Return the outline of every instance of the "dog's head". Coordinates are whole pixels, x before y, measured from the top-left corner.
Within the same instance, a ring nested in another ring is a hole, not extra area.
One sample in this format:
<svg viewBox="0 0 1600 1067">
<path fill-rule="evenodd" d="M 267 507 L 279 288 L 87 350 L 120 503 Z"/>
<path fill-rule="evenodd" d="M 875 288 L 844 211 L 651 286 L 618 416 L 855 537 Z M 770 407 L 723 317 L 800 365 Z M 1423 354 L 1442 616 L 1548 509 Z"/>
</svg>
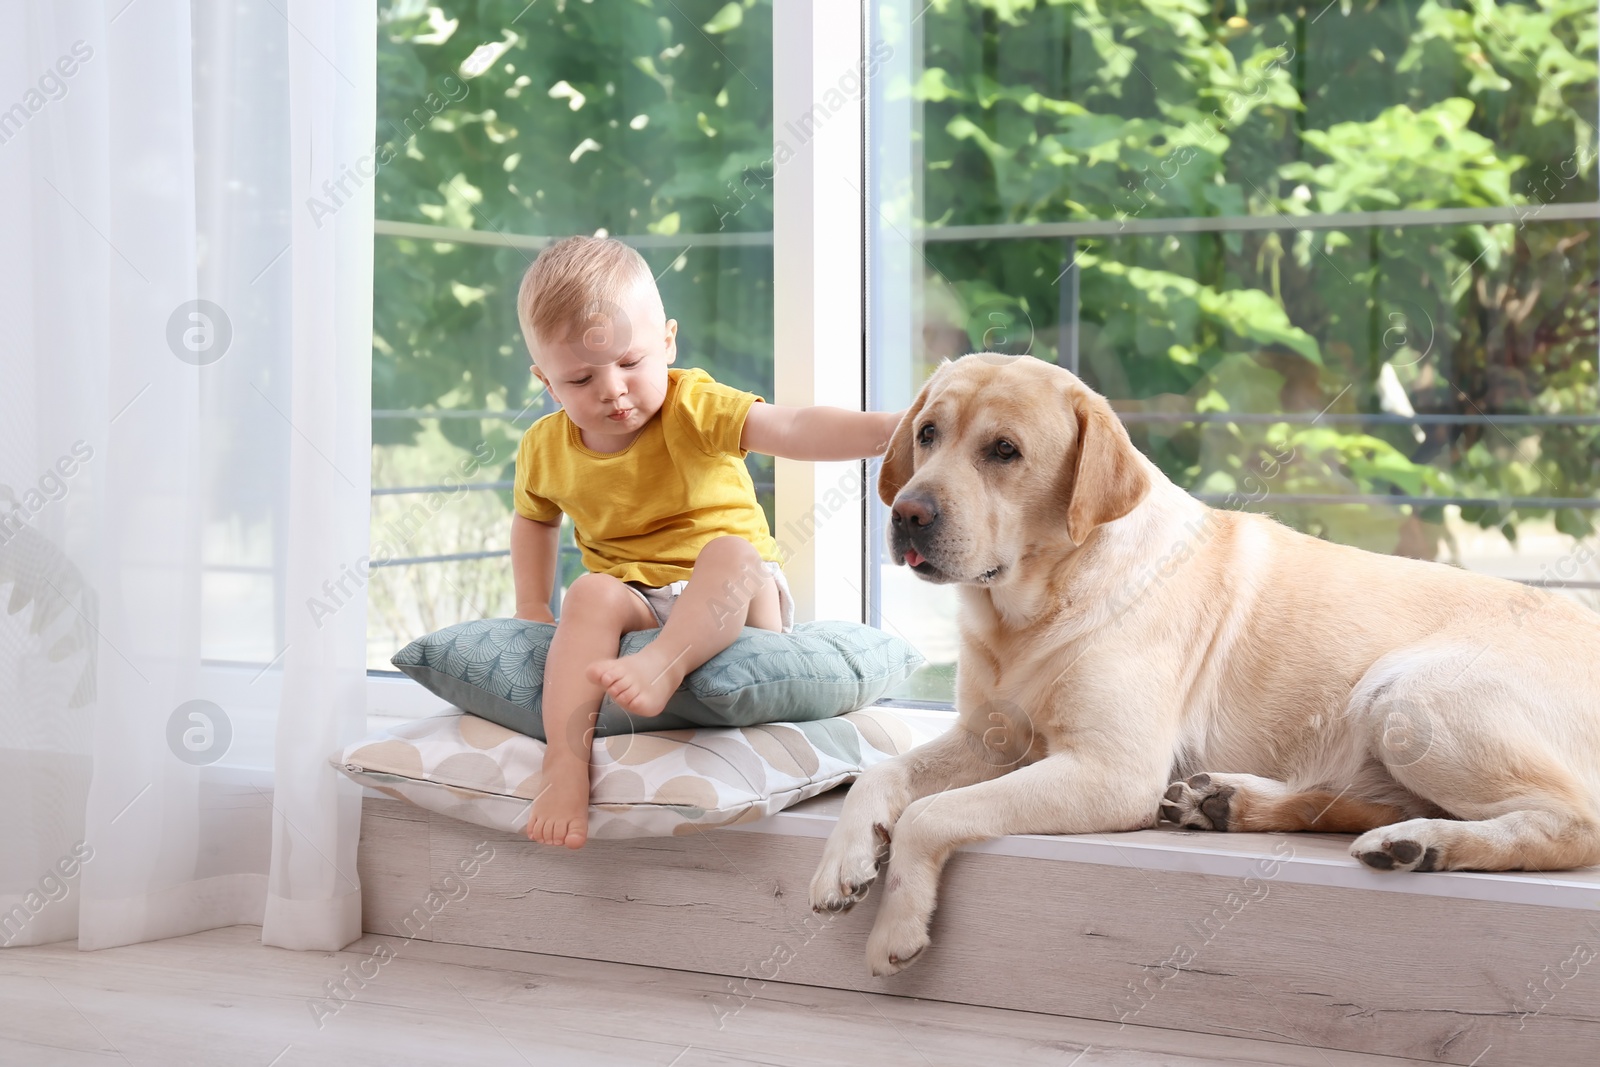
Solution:
<svg viewBox="0 0 1600 1067">
<path fill-rule="evenodd" d="M 931 582 L 988 585 L 1004 582 L 1028 556 L 1043 551 L 1064 553 L 1084 544 L 1096 527 L 1129 514 L 1150 490 L 1150 479 L 1124 428 L 1106 401 L 1069 372 L 1034 358 L 984 353 L 940 365 L 899 424 L 886 453 L 878 484 L 879 497 L 890 507 L 889 546 L 896 562 L 908 563 L 918 575 Z"/>
</svg>

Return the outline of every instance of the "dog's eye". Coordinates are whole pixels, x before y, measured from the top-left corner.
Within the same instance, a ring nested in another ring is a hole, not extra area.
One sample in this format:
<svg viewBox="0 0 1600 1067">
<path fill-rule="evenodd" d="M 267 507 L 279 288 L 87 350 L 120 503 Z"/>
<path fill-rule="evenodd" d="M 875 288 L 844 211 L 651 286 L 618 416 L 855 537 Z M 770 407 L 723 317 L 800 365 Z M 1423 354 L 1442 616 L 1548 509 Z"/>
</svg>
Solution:
<svg viewBox="0 0 1600 1067">
<path fill-rule="evenodd" d="M 921 445 L 925 446 L 931 444 L 937 434 L 934 425 L 930 423 L 921 427 L 917 435 L 917 442 Z"/>
<path fill-rule="evenodd" d="M 993 454 L 999 459 L 1008 461 L 1017 458 L 1020 454 L 1013 443 L 1005 439 L 998 439 L 993 447 Z"/>
</svg>

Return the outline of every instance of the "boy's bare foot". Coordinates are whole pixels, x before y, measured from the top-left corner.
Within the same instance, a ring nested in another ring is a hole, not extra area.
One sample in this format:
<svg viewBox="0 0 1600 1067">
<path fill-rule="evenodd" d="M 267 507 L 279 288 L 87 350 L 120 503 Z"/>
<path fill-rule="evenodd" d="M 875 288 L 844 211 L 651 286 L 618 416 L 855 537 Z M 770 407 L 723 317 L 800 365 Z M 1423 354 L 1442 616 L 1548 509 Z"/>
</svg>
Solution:
<svg viewBox="0 0 1600 1067">
<path fill-rule="evenodd" d="M 636 715 L 651 717 L 661 714 L 671 696 L 681 684 L 687 672 L 681 667 L 688 649 L 670 656 L 659 640 L 646 646 L 636 653 L 616 659 L 599 661 L 587 667 L 587 676 L 591 682 L 603 686 L 619 706 Z"/>
<path fill-rule="evenodd" d="M 586 773 L 574 774 L 550 774 L 544 787 L 534 800 L 530 812 L 526 834 L 531 841 L 548 845 L 564 845 L 571 849 L 580 849 L 586 843 L 589 800 L 589 781 Z"/>
</svg>

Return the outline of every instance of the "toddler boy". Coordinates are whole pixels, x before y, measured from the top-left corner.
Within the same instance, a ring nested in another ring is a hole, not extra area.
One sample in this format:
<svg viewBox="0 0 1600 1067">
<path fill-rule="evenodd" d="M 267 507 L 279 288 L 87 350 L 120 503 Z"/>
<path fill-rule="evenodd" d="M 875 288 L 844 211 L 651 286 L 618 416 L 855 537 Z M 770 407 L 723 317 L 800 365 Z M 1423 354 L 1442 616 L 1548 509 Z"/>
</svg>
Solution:
<svg viewBox="0 0 1600 1067">
<path fill-rule="evenodd" d="M 650 270 L 636 250 L 611 238 L 571 237 L 549 246 L 525 274 L 518 296 L 518 317 L 539 381 L 562 406 L 526 431 L 517 458 L 511 550 L 518 618 L 550 622 L 560 518 L 570 517 L 586 571 L 568 588 L 548 657 L 542 699 L 547 744 L 540 792 L 532 806 L 526 834 L 534 841 L 580 849 L 587 838 L 590 754 L 595 720 L 605 693 L 634 715 L 657 716 L 687 674 L 733 642 L 744 625 L 787 632 L 794 614 L 774 542 L 742 458 L 750 451 L 809 461 L 858 459 L 883 453 L 899 419 L 899 413 L 865 413 L 825 407 L 785 408 L 713 381 L 703 370 L 668 369 L 676 357 L 676 320 L 668 320 Z M 616 657 L 622 633 L 661 626 L 663 632 L 636 655 Z"/>
</svg>

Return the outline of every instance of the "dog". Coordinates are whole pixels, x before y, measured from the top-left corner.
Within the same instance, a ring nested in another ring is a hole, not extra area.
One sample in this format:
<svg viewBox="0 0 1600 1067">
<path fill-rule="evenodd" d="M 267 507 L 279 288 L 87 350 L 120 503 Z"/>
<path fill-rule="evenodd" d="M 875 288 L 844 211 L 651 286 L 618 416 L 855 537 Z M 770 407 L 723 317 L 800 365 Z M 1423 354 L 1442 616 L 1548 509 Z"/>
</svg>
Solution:
<svg viewBox="0 0 1600 1067">
<path fill-rule="evenodd" d="M 1544 591 L 1430 562 L 1380 555 L 1298 534 L 1263 515 L 1209 508 L 1176 486 L 1136 449 L 1110 405 L 1069 372 L 1034 358 L 978 353 L 939 366 L 898 425 L 884 459 L 877 492 L 891 509 L 890 554 L 926 581 L 959 585 L 958 725 L 941 737 L 870 769 L 852 786 L 809 889 L 814 911 L 839 912 L 860 901 L 886 864 L 886 889 L 866 950 L 873 975 L 897 973 L 925 951 L 941 869 L 956 847 L 1001 835 L 1095 833 L 1153 828 L 1162 818 L 1192 830 L 1356 832 L 1351 854 L 1368 867 L 1389 871 L 1559 869 L 1600 863 L 1600 615 Z"/>
</svg>

